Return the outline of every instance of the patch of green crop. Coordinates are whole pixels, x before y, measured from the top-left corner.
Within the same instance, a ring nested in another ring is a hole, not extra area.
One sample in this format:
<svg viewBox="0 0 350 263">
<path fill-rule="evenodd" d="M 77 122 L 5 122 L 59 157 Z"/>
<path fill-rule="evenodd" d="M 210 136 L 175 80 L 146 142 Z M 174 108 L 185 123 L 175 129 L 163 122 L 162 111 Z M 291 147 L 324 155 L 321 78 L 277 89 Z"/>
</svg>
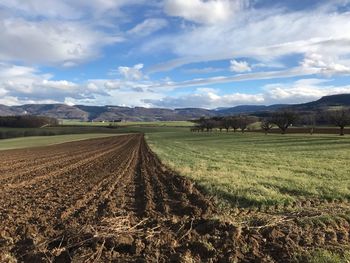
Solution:
<svg viewBox="0 0 350 263">
<path fill-rule="evenodd" d="M 281 135 L 275 134 L 265 135 L 258 133 L 247 133 L 243 134 L 230 132 L 192 133 L 185 129 L 172 131 L 164 132 L 158 131 L 146 132 L 148 141 L 152 148 L 156 152 L 163 162 L 180 173 L 193 179 L 206 190 L 224 203 L 239 207 L 282 204 L 290 203 L 296 200 L 309 198 L 332 199 L 350 199 L 350 136 L 345 137 L 326 135 Z"/>
</svg>

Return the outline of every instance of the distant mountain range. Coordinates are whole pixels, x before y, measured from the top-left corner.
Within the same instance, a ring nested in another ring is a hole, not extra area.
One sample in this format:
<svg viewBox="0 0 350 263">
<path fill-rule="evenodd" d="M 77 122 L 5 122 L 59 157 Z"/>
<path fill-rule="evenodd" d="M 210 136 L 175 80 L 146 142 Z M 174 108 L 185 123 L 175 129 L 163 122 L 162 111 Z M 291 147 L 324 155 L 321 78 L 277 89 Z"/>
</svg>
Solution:
<svg viewBox="0 0 350 263">
<path fill-rule="evenodd" d="M 290 105 L 286 104 L 277 104 L 268 106 L 260 105 L 244 105 L 227 108 L 219 108 L 215 110 L 210 110 L 199 108 L 166 109 L 162 108 L 151 108 L 135 107 L 135 108 L 115 106 L 91 106 L 77 105 L 71 106 L 63 104 L 31 104 L 19 106 L 10 106 L 0 105 L 0 116 L 27 115 L 38 115 L 52 117 L 60 119 L 92 120 L 96 121 L 121 119 L 127 121 L 172 121 L 193 119 L 201 117 L 224 116 L 242 114 L 262 114 L 268 112 L 272 112 L 279 109 L 290 108 L 297 111 L 305 111 L 322 110 L 336 106 L 350 106 L 350 94 L 341 94 L 322 97 L 320 100 L 307 103 Z"/>
</svg>

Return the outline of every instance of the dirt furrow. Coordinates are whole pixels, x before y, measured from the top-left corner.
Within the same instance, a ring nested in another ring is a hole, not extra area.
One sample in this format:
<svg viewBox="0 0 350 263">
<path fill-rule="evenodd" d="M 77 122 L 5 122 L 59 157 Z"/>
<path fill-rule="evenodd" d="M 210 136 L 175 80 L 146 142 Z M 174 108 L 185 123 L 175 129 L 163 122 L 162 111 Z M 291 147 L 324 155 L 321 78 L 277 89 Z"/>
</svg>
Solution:
<svg viewBox="0 0 350 263">
<path fill-rule="evenodd" d="M 238 213 L 223 215 L 209 200 L 194 183 L 165 167 L 147 145 L 142 135 L 136 134 L 126 136 L 90 140 L 28 150 L 15 150 L 0 154 L 6 158 L 1 161 L 4 181 L 14 176 L 13 184 L 0 189 L 0 262 L 188 262 L 291 262 L 296 253 L 305 252 L 316 247 L 334 250 L 350 249 L 350 206 L 348 202 L 324 203 L 314 200 L 297 202 L 294 206 L 256 211 L 240 209 Z M 15 165 L 16 159 L 22 160 L 24 164 Z M 61 161 L 55 160 L 55 156 L 59 156 Z M 28 162 L 28 170 L 23 169 Z"/>
<path fill-rule="evenodd" d="M 55 175 L 50 174 L 50 171 L 54 171 L 57 175 L 60 171 L 64 171 L 68 169 L 76 167 L 78 163 L 87 163 L 114 150 L 115 150 L 115 144 L 111 143 L 108 148 L 103 148 L 99 147 L 95 150 L 90 150 L 86 149 L 83 153 L 75 154 L 70 151 L 66 152 L 64 158 L 60 158 L 54 157 L 45 164 L 32 167 L 27 167 L 24 169 L 14 169 L 7 172 L 7 176 L 0 179 L 3 189 L 8 187 L 12 188 L 21 187 L 23 183 L 27 185 L 30 183 L 30 179 L 34 177 L 33 184 L 40 178 L 50 178 Z M 117 146 L 118 147 L 122 147 L 122 144 Z M 123 141 L 123 143 L 127 143 L 127 141 Z"/>
</svg>

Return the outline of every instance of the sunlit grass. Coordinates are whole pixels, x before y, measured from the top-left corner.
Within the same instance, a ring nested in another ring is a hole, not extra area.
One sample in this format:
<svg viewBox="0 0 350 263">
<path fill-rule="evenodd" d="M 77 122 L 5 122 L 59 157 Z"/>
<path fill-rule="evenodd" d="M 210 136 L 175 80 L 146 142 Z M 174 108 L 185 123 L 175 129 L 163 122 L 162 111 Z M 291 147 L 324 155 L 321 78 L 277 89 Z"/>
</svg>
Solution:
<svg viewBox="0 0 350 263">
<path fill-rule="evenodd" d="M 216 196 L 223 202 L 239 206 L 262 205 L 271 205 L 281 203 L 289 203 L 296 200 L 310 198 L 333 199 L 350 199 L 350 136 L 346 137 L 323 135 L 267 135 L 252 133 L 241 134 L 237 133 L 192 133 L 184 130 L 175 132 L 160 133 L 150 133 L 146 135 L 153 149 L 165 163 L 182 174 L 192 178 L 212 194 Z"/>
</svg>

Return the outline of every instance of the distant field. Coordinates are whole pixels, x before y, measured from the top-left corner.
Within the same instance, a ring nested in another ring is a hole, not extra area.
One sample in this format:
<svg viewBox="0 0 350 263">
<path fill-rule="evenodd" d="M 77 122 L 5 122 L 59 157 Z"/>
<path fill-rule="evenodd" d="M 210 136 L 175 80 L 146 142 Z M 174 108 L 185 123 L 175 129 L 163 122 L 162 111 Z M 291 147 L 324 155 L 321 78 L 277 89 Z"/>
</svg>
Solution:
<svg viewBox="0 0 350 263">
<path fill-rule="evenodd" d="M 147 122 L 122 122 L 118 123 L 108 122 L 87 122 L 72 120 L 63 120 L 63 125 L 82 126 L 105 126 L 114 125 L 123 127 L 126 126 L 136 126 L 157 127 L 189 127 L 195 125 L 191 122 L 185 121 L 167 121 Z"/>
<path fill-rule="evenodd" d="M 21 138 L 5 139 L 0 141 L 0 150 L 4 150 L 13 149 L 33 147 L 44 146 L 62 143 L 81 140 L 106 137 L 111 136 L 116 136 L 112 134 L 72 134 L 70 135 L 66 135 L 48 136 L 50 137 L 44 136 L 34 136 L 25 138 Z"/>
<path fill-rule="evenodd" d="M 191 133 L 185 130 L 174 132 L 155 132 L 147 134 L 148 141 L 153 149 L 165 163 L 182 174 L 192 178 L 212 194 L 218 197 L 222 201 L 236 206 L 269 205 L 287 203 L 308 198 L 333 199 L 350 199 L 350 136 L 345 137 L 326 135 L 280 135 L 274 134 L 266 136 L 258 133 L 235 134 L 231 133 Z"/>
<path fill-rule="evenodd" d="M 117 133 L 119 129 L 110 128 L 102 127 L 76 127 L 55 127 L 33 128 L 14 128 L 0 127 L 0 139 L 4 139 L 21 137 L 38 136 L 50 136 L 70 134 L 103 133 Z"/>
</svg>

